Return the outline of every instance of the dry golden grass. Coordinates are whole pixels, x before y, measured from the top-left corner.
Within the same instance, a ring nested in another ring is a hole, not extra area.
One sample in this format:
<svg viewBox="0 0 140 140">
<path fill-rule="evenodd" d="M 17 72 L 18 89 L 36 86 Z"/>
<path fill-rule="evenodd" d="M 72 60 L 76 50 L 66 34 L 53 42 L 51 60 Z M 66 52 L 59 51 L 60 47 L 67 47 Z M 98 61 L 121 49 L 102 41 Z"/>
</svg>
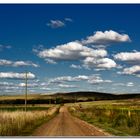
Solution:
<svg viewBox="0 0 140 140">
<path fill-rule="evenodd" d="M 8 95 L 10 96 L 6 95 L 8 96 L 2 96 L 1 94 L 0 99 L 1 100 L 10 100 L 21 99 L 25 99 L 25 95 Z M 41 95 L 37 94 L 29 94 L 28 97 L 28 99 L 35 99 L 41 97 Z"/>
<path fill-rule="evenodd" d="M 37 121 L 45 119 L 56 112 L 57 108 L 53 108 L 45 111 L 30 111 L 26 112 L 22 111 L 13 111 L 15 112 L 1 111 L 0 114 L 0 136 L 15 136 L 20 135 L 23 129 L 27 127 L 29 128 L 33 126 L 33 125 L 38 122 Z"/>
</svg>

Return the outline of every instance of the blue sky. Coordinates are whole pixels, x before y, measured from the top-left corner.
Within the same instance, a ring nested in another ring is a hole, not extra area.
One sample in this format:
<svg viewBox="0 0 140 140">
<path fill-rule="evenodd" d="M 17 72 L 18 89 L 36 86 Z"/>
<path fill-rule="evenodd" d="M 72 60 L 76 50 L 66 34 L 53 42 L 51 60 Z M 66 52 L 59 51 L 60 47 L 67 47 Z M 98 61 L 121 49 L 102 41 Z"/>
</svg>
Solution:
<svg viewBox="0 0 140 140">
<path fill-rule="evenodd" d="M 29 71 L 28 78 L 28 89 L 29 93 L 48 93 L 74 91 L 97 91 L 121 94 L 119 93 L 140 93 L 140 39 L 140 27 L 139 29 L 140 22 L 139 18 L 140 12 L 140 5 L 125 4 L 121 5 L 117 4 L 113 5 L 104 4 L 81 4 L 70 4 L 66 5 L 58 4 L 32 4 L 24 5 L 26 4 L 19 5 L 11 4 L 7 5 L 1 4 L 0 7 L 0 90 L 1 88 L 0 94 L 20 94 L 24 93 L 24 83 L 25 71 Z"/>
</svg>

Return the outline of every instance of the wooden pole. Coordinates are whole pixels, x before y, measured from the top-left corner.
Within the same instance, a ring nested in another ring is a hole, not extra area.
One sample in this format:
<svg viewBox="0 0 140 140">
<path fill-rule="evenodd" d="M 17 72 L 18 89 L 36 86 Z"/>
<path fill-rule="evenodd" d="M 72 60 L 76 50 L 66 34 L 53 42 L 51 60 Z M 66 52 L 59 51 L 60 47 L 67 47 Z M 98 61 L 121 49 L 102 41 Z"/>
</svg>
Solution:
<svg viewBox="0 0 140 140">
<path fill-rule="evenodd" d="M 25 111 L 27 111 L 27 71 L 25 74 Z"/>
<path fill-rule="evenodd" d="M 77 100 L 76 94 L 75 92 L 75 104 Z"/>
<path fill-rule="evenodd" d="M 49 104 L 51 104 L 51 95 L 50 97 Z"/>
</svg>

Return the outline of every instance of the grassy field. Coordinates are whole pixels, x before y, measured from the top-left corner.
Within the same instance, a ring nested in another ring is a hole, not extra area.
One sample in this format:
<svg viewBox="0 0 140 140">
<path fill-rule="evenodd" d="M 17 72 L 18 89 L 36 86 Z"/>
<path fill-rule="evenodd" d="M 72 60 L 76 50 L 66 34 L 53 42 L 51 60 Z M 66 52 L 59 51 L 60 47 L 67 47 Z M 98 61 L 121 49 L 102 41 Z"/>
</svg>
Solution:
<svg viewBox="0 0 140 140">
<path fill-rule="evenodd" d="M 124 100 L 106 101 L 102 101 L 88 102 L 72 104 L 68 104 L 70 112 L 75 116 L 78 117 L 83 120 L 87 121 L 87 122 L 99 127 L 114 135 L 119 136 L 140 136 L 140 100 L 134 99 L 136 100 Z"/>
<path fill-rule="evenodd" d="M 28 106 L 27 109 L 26 113 L 23 106 L 16 106 L 12 107 L 8 106 L 0 106 L 0 136 L 20 136 L 31 135 L 32 131 L 36 128 L 43 123 L 47 121 L 53 117 L 58 113 L 59 105 L 55 106 L 51 106 L 49 107 L 44 105 L 42 106 L 33 106 L 35 107 Z"/>
<path fill-rule="evenodd" d="M 27 109 L 25 110 L 29 111 L 36 111 L 47 110 L 51 107 L 56 106 L 52 104 L 40 104 L 38 105 L 27 105 Z M 25 106 L 23 105 L 0 105 L 0 111 L 24 111 L 25 109 Z"/>
<path fill-rule="evenodd" d="M 0 96 L 0 102 L 1 100 L 0 109 L 0 136 L 18 136 L 31 135 L 32 131 L 41 124 L 55 116 L 57 112 L 60 105 L 64 103 L 63 100 L 68 101 L 74 98 L 71 94 L 70 96 L 64 98 L 56 96 L 50 97 L 52 96 L 42 95 L 37 94 L 35 95 L 28 95 L 28 102 L 27 110 L 25 113 L 24 100 L 25 96 L 21 95 L 17 96 L 18 95 L 8 96 Z M 67 106 L 69 106 L 69 109 L 72 114 L 73 115 L 92 124 L 101 128 L 114 135 L 119 136 L 140 136 L 140 99 L 136 98 L 135 99 L 119 100 L 112 100 L 94 101 L 86 102 L 70 103 L 66 103 Z M 16 100 L 21 100 L 21 98 L 23 103 L 18 104 L 12 102 Z M 50 99 L 52 99 L 51 102 L 52 103 L 52 101 L 57 101 L 58 105 L 55 104 L 50 104 Z M 75 102 L 81 100 L 81 97 L 78 97 L 77 100 L 72 100 Z M 46 100 L 42 105 L 42 100 Z M 57 110 L 52 111 L 55 107 L 56 109 Z M 29 100 L 32 101 L 29 105 Z M 5 101 L 3 105 L 3 101 L 6 100 L 6 103 Z M 32 102 L 35 100 L 36 102 Z M 48 100 L 48 104 L 46 103 Z M 36 104 L 37 101 L 38 104 Z"/>
<path fill-rule="evenodd" d="M 9 100 L 14 99 L 12 100 L 19 99 L 25 99 L 25 95 L 0 95 L 0 100 L 6 100 L 4 99 Z M 29 94 L 28 97 L 28 99 L 33 99 L 40 98 L 40 94 Z"/>
</svg>

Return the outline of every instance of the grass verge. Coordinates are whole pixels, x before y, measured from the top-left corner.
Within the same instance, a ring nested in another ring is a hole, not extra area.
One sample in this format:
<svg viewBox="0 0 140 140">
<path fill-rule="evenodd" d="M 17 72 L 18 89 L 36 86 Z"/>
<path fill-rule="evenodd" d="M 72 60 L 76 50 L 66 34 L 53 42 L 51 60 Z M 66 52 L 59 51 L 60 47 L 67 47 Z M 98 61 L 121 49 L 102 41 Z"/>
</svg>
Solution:
<svg viewBox="0 0 140 140">
<path fill-rule="evenodd" d="M 59 108 L 54 114 L 45 118 L 37 120 L 36 123 L 35 122 L 32 126 L 28 126 L 24 127 L 21 133 L 19 133 L 19 136 L 31 136 L 33 134 L 34 130 L 41 126 L 43 124 L 54 118 L 58 113 L 59 112 Z"/>
<path fill-rule="evenodd" d="M 56 106 L 56 107 L 51 108 L 48 110 L 43 110 L 37 111 L 39 110 L 33 111 L 26 111 L 28 112 L 22 111 L 0 111 L 0 136 L 27 136 L 31 135 L 34 130 L 38 127 L 45 122 L 50 120 L 51 119 L 58 113 L 59 107 L 60 106 Z"/>
<path fill-rule="evenodd" d="M 98 127 L 113 135 L 118 136 L 140 136 L 140 111 L 137 109 L 133 109 L 118 107 L 120 108 L 112 107 L 103 106 L 99 105 L 101 106 L 83 107 L 70 107 L 69 110 L 73 116 L 74 115 L 76 117 L 80 118 L 80 119 L 85 121 Z"/>
</svg>

